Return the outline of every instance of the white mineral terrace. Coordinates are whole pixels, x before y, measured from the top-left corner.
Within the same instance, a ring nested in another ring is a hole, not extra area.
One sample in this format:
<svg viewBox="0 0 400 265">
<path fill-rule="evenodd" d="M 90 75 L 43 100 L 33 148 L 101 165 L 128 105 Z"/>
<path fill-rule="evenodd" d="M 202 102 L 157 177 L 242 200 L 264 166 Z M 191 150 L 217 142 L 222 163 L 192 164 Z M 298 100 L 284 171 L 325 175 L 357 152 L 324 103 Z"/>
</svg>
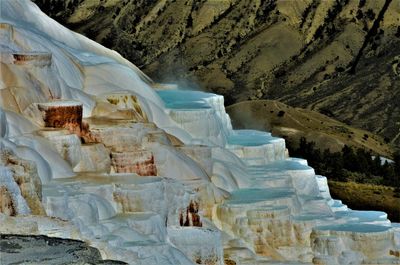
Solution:
<svg viewBox="0 0 400 265">
<path fill-rule="evenodd" d="M 384 212 L 353 211 L 340 201 L 331 198 L 326 177 L 316 175 L 305 160 L 288 157 L 284 139 L 273 137 L 270 133 L 250 130 L 233 130 L 221 95 L 179 89 L 175 86 L 166 85 L 167 89 L 154 90 L 147 82 L 145 75 L 118 54 L 63 27 L 43 14 L 34 4 L 26 0 L 1 0 L 0 34 L 10 37 L 0 39 L 1 49 L 13 51 L 47 51 L 53 60 L 47 70 L 7 64 L 0 76 L 0 197 L 0 233 L 37 234 L 82 240 L 99 249 L 103 258 L 120 260 L 132 264 L 154 265 L 213 264 L 321 264 L 333 265 L 376 264 L 400 264 L 400 225 L 391 223 Z"/>
<path fill-rule="evenodd" d="M 59 107 L 73 107 L 82 106 L 82 103 L 77 101 L 67 100 L 54 100 L 54 101 L 39 103 L 38 104 L 39 106 L 44 108 Z"/>
</svg>

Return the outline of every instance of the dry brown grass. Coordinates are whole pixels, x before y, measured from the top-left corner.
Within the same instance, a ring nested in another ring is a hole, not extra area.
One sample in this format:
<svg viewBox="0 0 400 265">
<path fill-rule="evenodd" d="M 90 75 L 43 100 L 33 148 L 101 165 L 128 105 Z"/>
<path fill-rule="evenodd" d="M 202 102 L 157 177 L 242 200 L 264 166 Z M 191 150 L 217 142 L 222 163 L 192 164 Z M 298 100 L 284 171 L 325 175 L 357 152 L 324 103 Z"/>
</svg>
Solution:
<svg viewBox="0 0 400 265">
<path fill-rule="evenodd" d="M 386 212 L 392 222 L 400 222 L 400 198 L 394 197 L 394 188 L 385 186 L 368 184 L 363 184 L 352 182 L 345 182 L 329 181 L 329 187 L 333 198 L 336 198 L 341 200 L 351 208 L 359 210 L 374 210 Z"/>
<path fill-rule="evenodd" d="M 274 135 L 284 138 L 290 142 L 293 147 L 296 147 L 301 137 L 305 137 L 309 141 L 315 141 L 316 147 L 322 150 L 329 148 L 332 152 L 339 151 L 346 145 L 371 151 L 386 157 L 391 157 L 393 151 L 393 147 L 385 143 L 382 138 L 370 132 L 352 127 L 317 112 L 300 108 L 294 108 L 280 102 L 271 100 L 258 100 L 241 102 L 227 107 L 227 111 L 231 117 L 233 124 L 235 128 L 250 128 L 269 131 Z"/>
</svg>

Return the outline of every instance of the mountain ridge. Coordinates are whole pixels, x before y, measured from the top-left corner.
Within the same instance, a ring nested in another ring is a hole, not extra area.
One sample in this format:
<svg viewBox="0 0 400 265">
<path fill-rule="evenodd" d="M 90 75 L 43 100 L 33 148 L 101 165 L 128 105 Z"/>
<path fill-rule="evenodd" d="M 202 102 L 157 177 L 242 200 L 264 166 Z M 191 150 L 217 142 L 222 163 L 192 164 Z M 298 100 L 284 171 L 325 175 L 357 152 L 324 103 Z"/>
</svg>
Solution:
<svg viewBox="0 0 400 265">
<path fill-rule="evenodd" d="M 44 14 L 29 0 L 3 0 L 1 4 L 0 29 L 1 72 L 0 93 L 0 233 L 15 235 L 39 235 L 23 239 L 43 239 L 36 252 L 52 252 L 55 259 L 61 258 L 57 252 L 68 241 L 56 240 L 49 241 L 42 235 L 86 242 L 90 246 L 88 259 L 101 263 L 109 259 L 136 264 L 157 265 L 289 264 L 399 264 L 400 225 L 390 222 L 385 212 L 351 210 L 342 201 L 331 198 L 327 178 L 316 173 L 307 160 L 289 157 L 285 141 L 264 131 L 234 129 L 225 108 L 223 95 L 177 88 L 157 90 L 136 67 L 114 51 L 69 30 Z M 29 259 L 28 255 L 15 250 L 24 246 L 8 237 L 2 247 L 12 252 L 3 262 L 10 263 L 21 255 Z M 75 246 L 85 252 L 86 245 L 75 241 L 70 254 L 76 258 Z M 346 164 L 364 166 L 349 156 Z M 57 248 L 48 248 L 48 244 L 58 244 Z M 157 84 L 158 88 L 169 85 Z"/>
<path fill-rule="evenodd" d="M 146 1 L 93 1 L 83 0 L 65 1 L 56 0 L 51 7 L 48 0 L 35 0 L 37 4 L 49 15 L 71 28 L 117 51 L 142 68 L 146 73 L 157 81 L 180 82 L 184 85 L 203 89 L 225 95 L 227 105 L 249 99 L 270 99 L 279 100 L 292 106 L 316 110 L 348 124 L 380 135 L 398 147 L 400 143 L 399 129 L 400 109 L 396 101 L 400 96 L 399 58 L 396 49 L 400 43 L 400 2 L 389 0 L 372 1 L 364 0 L 318 1 L 314 0 L 290 1 L 166 1 L 162 0 Z"/>
</svg>

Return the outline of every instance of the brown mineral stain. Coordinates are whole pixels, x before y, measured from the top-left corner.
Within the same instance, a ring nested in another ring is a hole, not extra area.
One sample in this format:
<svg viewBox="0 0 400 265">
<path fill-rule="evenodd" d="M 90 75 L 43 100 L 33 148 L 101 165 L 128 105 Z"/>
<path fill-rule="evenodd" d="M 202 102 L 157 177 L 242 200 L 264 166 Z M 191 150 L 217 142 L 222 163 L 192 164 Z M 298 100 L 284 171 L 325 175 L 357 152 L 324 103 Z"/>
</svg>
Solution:
<svg viewBox="0 0 400 265">
<path fill-rule="evenodd" d="M 5 186 L 0 186 L 0 212 L 10 216 L 15 216 L 17 213 L 11 195 L 8 190 Z"/>
<path fill-rule="evenodd" d="M 400 250 L 390 250 L 389 253 L 391 256 L 396 256 L 394 257 L 400 258 Z"/>
<path fill-rule="evenodd" d="M 181 211 L 179 217 L 180 225 L 183 226 L 189 226 L 202 227 L 202 224 L 200 216 L 198 213 L 199 209 L 199 203 L 191 200 L 188 207 L 187 206 L 185 216 Z"/>
<path fill-rule="evenodd" d="M 18 65 L 22 65 L 30 62 L 34 62 L 38 63 L 42 65 L 49 65 L 51 64 L 52 56 L 50 53 L 15 53 L 14 55 L 13 53 L 14 63 L 14 64 Z"/>
<path fill-rule="evenodd" d="M 232 260 L 228 259 L 225 259 L 224 262 L 225 265 L 236 265 L 236 262 Z"/>
<path fill-rule="evenodd" d="M 39 110 L 43 113 L 43 119 L 46 127 L 57 128 L 65 128 L 81 137 L 82 127 L 82 112 L 83 110 L 82 105 L 62 106 L 63 105 L 57 106 L 47 106 L 39 104 L 38 106 Z"/>
<path fill-rule="evenodd" d="M 138 151 L 136 152 L 113 152 L 111 155 L 111 163 L 116 173 L 135 173 L 141 176 L 157 176 L 157 169 L 155 163 L 154 156 L 151 152 L 145 151 Z"/>
</svg>

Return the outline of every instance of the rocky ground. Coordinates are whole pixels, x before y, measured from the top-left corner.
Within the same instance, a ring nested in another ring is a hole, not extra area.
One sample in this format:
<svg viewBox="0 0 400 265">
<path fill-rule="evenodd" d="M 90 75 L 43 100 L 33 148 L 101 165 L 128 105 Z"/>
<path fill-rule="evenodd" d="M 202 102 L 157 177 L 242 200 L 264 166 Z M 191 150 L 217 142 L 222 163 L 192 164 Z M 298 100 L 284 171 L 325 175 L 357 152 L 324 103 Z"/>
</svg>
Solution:
<svg viewBox="0 0 400 265">
<path fill-rule="evenodd" d="M 100 253 L 97 249 L 89 246 L 84 242 L 75 240 L 59 238 L 49 237 L 41 235 L 23 235 L 1 234 L 0 237 L 0 260 L 1 264 L 75 264 L 105 264 L 109 265 L 126 264 L 124 262 L 108 260 L 102 260 Z"/>
<path fill-rule="evenodd" d="M 227 105 L 249 99 L 276 99 L 293 106 L 313 109 L 346 123 L 379 134 L 389 142 L 399 145 L 400 141 L 399 127 L 400 109 L 398 104 L 400 79 L 398 46 L 400 42 L 400 2 L 395 0 L 352 0 L 324 1 L 312 0 L 290 1 L 231 0 L 219 1 L 208 0 L 194 1 L 155 0 L 149 1 L 77 0 L 35 0 L 42 10 L 65 25 L 117 51 L 140 67 L 151 77 L 158 81 L 180 82 L 185 86 L 203 89 L 225 95 Z"/>
</svg>

